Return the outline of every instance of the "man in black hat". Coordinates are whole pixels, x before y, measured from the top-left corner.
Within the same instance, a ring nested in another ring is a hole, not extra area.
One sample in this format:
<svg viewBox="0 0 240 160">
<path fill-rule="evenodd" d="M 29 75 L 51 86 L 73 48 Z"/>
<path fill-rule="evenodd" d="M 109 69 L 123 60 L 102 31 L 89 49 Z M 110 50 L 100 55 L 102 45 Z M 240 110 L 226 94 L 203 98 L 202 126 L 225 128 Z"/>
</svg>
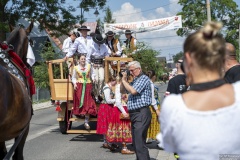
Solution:
<svg viewBox="0 0 240 160">
<path fill-rule="evenodd" d="M 129 55 L 133 54 L 135 53 L 137 48 L 136 47 L 137 41 L 132 35 L 133 32 L 130 30 L 126 30 L 125 33 L 126 38 L 128 38 L 124 41 L 125 43 L 125 47 L 124 49 L 126 54 Z"/>
<path fill-rule="evenodd" d="M 240 64 L 237 60 L 236 55 L 237 57 L 236 53 L 236 50 L 234 46 L 230 43 L 226 43 L 226 56 L 225 69 L 225 73 L 226 71 L 224 78 L 227 83 L 233 83 L 240 80 Z"/>
<path fill-rule="evenodd" d="M 69 34 L 69 37 L 64 40 L 62 48 L 62 52 L 64 52 L 66 54 L 70 51 L 71 47 L 73 44 L 76 38 L 80 37 L 80 33 L 73 31 L 72 30 Z"/>
<path fill-rule="evenodd" d="M 114 34 L 115 35 L 112 31 L 108 31 L 106 34 L 106 41 L 105 43 L 108 48 L 108 52 L 110 56 L 115 57 L 120 57 L 122 52 L 122 50 L 120 46 L 119 40 L 114 38 Z"/>
<path fill-rule="evenodd" d="M 80 26 L 82 27 L 78 28 L 78 31 L 80 31 L 81 35 L 80 37 L 76 38 L 76 40 L 75 40 L 73 45 L 72 46 L 70 51 L 69 51 L 64 59 L 66 60 L 68 58 L 73 56 L 76 52 L 80 53 L 84 53 L 88 54 L 91 46 L 92 44 L 92 37 L 88 36 L 87 33 L 87 32 L 91 30 L 86 26 Z"/>
<path fill-rule="evenodd" d="M 99 92 L 102 89 L 103 85 L 102 85 L 104 81 L 104 69 L 103 60 L 105 57 L 109 57 L 108 49 L 107 48 L 105 44 L 104 45 L 105 40 L 103 38 L 100 34 L 95 34 L 93 37 L 93 42 L 88 53 L 86 58 L 87 62 L 92 64 L 93 71 L 95 75 L 95 82 L 93 83 L 97 84 Z"/>
</svg>

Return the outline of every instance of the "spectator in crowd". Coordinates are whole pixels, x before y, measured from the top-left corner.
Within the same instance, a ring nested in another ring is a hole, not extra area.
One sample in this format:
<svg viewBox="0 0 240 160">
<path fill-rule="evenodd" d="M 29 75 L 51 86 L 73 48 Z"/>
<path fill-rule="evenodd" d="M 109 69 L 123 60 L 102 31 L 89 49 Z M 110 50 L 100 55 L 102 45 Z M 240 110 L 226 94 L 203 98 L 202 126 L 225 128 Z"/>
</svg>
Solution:
<svg viewBox="0 0 240 160">
<path fill-rule="evenodd" d="M 160 98 L 158 94 L 158 89 L 154 84 L 154 83 L 156 79 L 156 74 L 154 70 L 151 70 L 147 72 L 147 76 L 151 79 L 151 83 L 152 97 L 152 103 L 150 107 L 151 112 L 152 116 L 150 127 L 148 128 L 147 139 L 146 143 L 151 143 L 152 141 L 156 139 L 156 135 L 160 132 L 160 128 L 158 120 L 158 116 L 160 115 Z"/>
<path fill-rule="evenodd" d="M 224 78 L 227 83 L 233 83 L 240 80 L 240 65 L 237 60 L 236 57 L 236 50 L 234 46 L 230 43 L 226 43 L 226 55 L 225 72 L 226 72 Z"/>
<path fill-rule="evenodd" d="M 177 75 L 172 78 L 169 80 L 167 89 L 165 93 L 165 96 L 173 93 L 175 94 L 184 93 L 182 92 L 186 91 L 186 77 L 184 73 L 181 68 L 181 66 L 183 62 L 183 60 L 181 59 L 179 59 L 176 64 L 177 71 Z"/>
<path fill-rule="evenodd" d="M 125 32 L 126 40 L 123 42 L 125 43 L 122 49 L 124 50 L 124 53 L 128 56 L 135 53 L 137 49 L 136 44 L 137 46 L 137 41 L 132 35 L 133 32 L 130 30 L 126 30 Z"/>
<path fill-rule="evenodd" d="M 112 111 L 110 120 L 108 127 L 107 136 L 107 141 L 112 143 L 121 142 L 122 144 L 121 154 L 134 154 L 134 152 L 128 149 L 126 143 L 132 143 L 131 123 L 130 121 L 126 103 L 127 103 L 127 94 L 121 94 L 120 91 L 120 86 L 121 80 L 118 76 L 118 83 L 115 87 L 115 104 Z"/>
<path fill-rule="evenodd" d="M 119 40 L 114 38 L 115 34 L 111 31 L 108 31 L 106 34 L 106 39 L 105 43 L 108 49 L 108 52 L 110 56 L 115 57 L 120 57 L 122 52 L 122 49 L 121 49 Z"/>
<path fill-rule="evenodd" d="M 74 86 L 74 99 L 73 114 L 77 116 L 85 116 L 85 120 L 84 125 L 86 129 L 90 130 L 89 121 L 89 116 L 91 115 L 96 116 L 97 112 L 95 101 L 92 99 L 91 92 L 92 88 L 91 79 L 94 80 L 94 75 L 92 70 L 91 65 L 86 63 L 86 55 L 82 54 L 79 56 L 78 65 L 74 67 L 73 72 L 72 78 L 72 82 Z"/>
<path fill-rule="evenodd" d="M 80 34 L 77 32 L 72 31 L 72 32 L 69 33 L 69 37 L 64 40 L 62 48 L 62 52 L 65 53 L 64 56 L 69 52 L 76 38 L 80 37 Z"/>
<path fill-rule="evenodd" d="M 223 78 L 223 74 L 222 70 L 224 66 L 226 56 L 225 41 L 222 36 L 218 33 L 222 26 L 221 23 L 213 22 L 209 22 L 204 25 L 204 27 L 188 36 L 184 43 L 184 70 L 186 74 L 187 84 L 191 86 L 189 91 L 186 92 L 181 95 L 172 94 L 166 97 L 163 102 L 161 107 L 160 120 L 164 149 L 169 152 L 174 152 L 178 153 L 181 159 L 201 159 L 214 160 L 219 159 L 220 154 L 240 154 L 240 127 L 239 123 L 240 119 L 239 115 L 240 111 L 240 82 L 232 84 L 226 84 Z"/>
<path fill-rule="evenodd" d="M 123 76 L 122 79 L 121 88 L 122 94 L 124 90 L 125 91 L 129 92 L 128 102 L 127 104 L 130 116 L 131 123 L 132 129 L 133 144 L 136 154 L 138 160 L 150 160 L 149 152 L 147 147 L 146 146 L 147 131 L 150 125 L 151 119 L 152 117 L 151 112 L 149 106 L 151 105 L 152 101 L 151 81 L 150 80 L 147 76 L 143 74 L 140 63 L 137 61 L 133 61 L 128 64 L 128 69 L 133 77 L 133 81 L 129 84 L 127 80 L 127 74 L 126 72 L 122 72 Z"/>
<path fill-rule="evenodd" d="M 70 57 L 72 57 L 75 53 L 79 54 L 82 53 L 89 54 L 89 50 L 92 45 L 92 37 L 88 36 L 87 33 L 87 32 L 91 30 L 86 26 L 82 26 L 79 28 L 78 29 L 79 32 L 80 30 L 81 36 L 77 38 L 76 39 L 73 44 L 70 50 L 66 55 L 64 58 L 64 60 L 65 60 Z"/>
<path fill-rule="evenodd" d="M 102 90 L 103 101 L 101 103 L 99 107 L 98 113 L 97 124 L 97 128 L 96 133 L 99 134 L 103 135 L 104 142 L 102 146 L 104 148 L 111 149 L 109 150 L 113 151 L 120 146 L 115 144 L 111 144 L 111 143 L 107 141 L 106 136 L 109 125 L 109 123 L 111 120 L 111 116 L 113 108 L 113 106 L 116 101 L 114 97 L 113 87 L 117 84 L 117 82 L 115 78 L 110 77 L 108 81 L 105 85 Z"/>
</svg>

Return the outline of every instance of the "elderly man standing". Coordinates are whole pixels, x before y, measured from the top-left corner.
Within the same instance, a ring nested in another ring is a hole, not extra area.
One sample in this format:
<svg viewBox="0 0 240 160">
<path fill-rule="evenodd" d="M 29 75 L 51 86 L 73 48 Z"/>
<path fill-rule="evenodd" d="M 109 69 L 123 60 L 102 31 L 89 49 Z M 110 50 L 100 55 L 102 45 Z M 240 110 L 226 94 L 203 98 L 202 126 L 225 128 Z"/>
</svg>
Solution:
<svg viewBox="0 0 240 160">
<path fill-rule="evenodd" d="M 65 60 L 68 58 L 73 56 L 76 52 L 81 53 L 83 53 L 88 54 L 91 46 L 93 42 L 92 41 L 92 37 L 88 36 L 87 33 L 87 32 L 91 30 L 86 26 L 82 26 L 79 28 L 78 29 L 79 32 L 80 30 L 81 36 L 77 38 L 76 39 L 73 44 L 71 48 L 71 52 L 70 50 L 66 55 Z"/>
<path fill-rule="evenodd" d="M 152 95 L 151 86 L 151 82 L 148 76 L 144 75 L 142 71 L 140 63 L 137 61 L 133 61 L 129 63 L 128 68 L 130 72 L 134 79 L 130 84 L 127 81 L 127 73 L 125 72 L 122 73 L 123 75 L 121 87 L 122 94 L 124 90 L 130 93 L 128 99 L 127 107 L 128 107 L 130 117 L 132 128 L 132 133 L 133 143 L 137 158 L 137 160 L 150 160 L 149 152 L 147 147 L 146 146 L 147 131 L 150 125 L 151 119 L 152 118 L 151 113 L 149 107 L 151 105 L 152 101 L 151 97 Z"/>
<path fill-rule="evenodd" d="M 240 65 L 237 60 L 236 57 L 236 51 L 234 46 L 230 43 L 226 43 L 226 54 L 227 56 L 225 64 L 225 73 L 226 71 L 224 78 L 227 83 L 233 83 L 240 80 Z"/>
</svg>

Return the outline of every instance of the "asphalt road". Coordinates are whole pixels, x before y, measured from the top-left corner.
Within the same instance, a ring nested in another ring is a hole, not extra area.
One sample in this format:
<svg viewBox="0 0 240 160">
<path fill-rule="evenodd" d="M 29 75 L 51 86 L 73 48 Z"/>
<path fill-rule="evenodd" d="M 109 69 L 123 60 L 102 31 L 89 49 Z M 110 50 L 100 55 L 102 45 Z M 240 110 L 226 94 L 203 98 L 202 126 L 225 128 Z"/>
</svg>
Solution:
<svg viewBox="0 0 240 160">
<path fill-rule="evenodd" d="M 66 134 L 64 135 L 60 133 L 58 123 L 56 119 L 57 117 L 57 113 L 54 107 L 43 109 L 35 111 L 30 124 L 30 130 L 24 150 L 24 156 L 25 160 L 136 160 L 135 155 L 122 155 L 119 150 L 115 152 L 111 152 L 108 150 L 101 147 L 103 140 L 101 135 L 91 134 Z M 155 142 L 151 144 L 148 144 L 148 146 L 151 158 L 153 160 L 157 159 L 160 150 Z M 163 85 L 157 84 L 160 89 L 160 94 L 162 98 L 167 86 Z M 74 122 L 72 128 L 83 128 L 82 123 L 78 122 Z M 12 141 L 8 141 L 7 144 L 8 149 L 11 147 Z M 94 122 L 90 123 L 91 128 L 93 128 L 97 125 Z M 131 145 L 128 146 L 131 148 Z"/>
</svg>

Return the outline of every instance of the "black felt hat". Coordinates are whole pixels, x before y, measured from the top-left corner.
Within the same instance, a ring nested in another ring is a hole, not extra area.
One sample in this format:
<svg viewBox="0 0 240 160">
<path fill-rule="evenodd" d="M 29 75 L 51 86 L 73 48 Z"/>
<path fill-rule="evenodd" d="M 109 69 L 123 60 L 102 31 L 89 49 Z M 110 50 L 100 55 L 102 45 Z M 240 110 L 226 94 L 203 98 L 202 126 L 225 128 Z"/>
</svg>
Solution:
<svg viewBox="0 0 240 160">
<path fill-rule="evenodd" d="M 114 36 L 115 35 L 114 32 L 110 31 L 109 31 L 104 35 L 109 36 Z"/>
<path fill-rule="evenodd" d="M 90 31 L 90 29 L 86 26 L 82 25 L 84 26 L 80 26 L 82 27 L 78 28 L 78 31 L 85 30 Z"/>
<path fill-rule="evenodd" d="M 95 34 L 93 38 L 93 41 L 98 44 L 102 44 L 106 41 L 105 40 L 100 34 Z"/>
<path fill-rule="evenodd" d="M 131 34 L 134 33 L 130 30 L 127 30 L 126 29 L 125 34 Z"/>
</svg>

